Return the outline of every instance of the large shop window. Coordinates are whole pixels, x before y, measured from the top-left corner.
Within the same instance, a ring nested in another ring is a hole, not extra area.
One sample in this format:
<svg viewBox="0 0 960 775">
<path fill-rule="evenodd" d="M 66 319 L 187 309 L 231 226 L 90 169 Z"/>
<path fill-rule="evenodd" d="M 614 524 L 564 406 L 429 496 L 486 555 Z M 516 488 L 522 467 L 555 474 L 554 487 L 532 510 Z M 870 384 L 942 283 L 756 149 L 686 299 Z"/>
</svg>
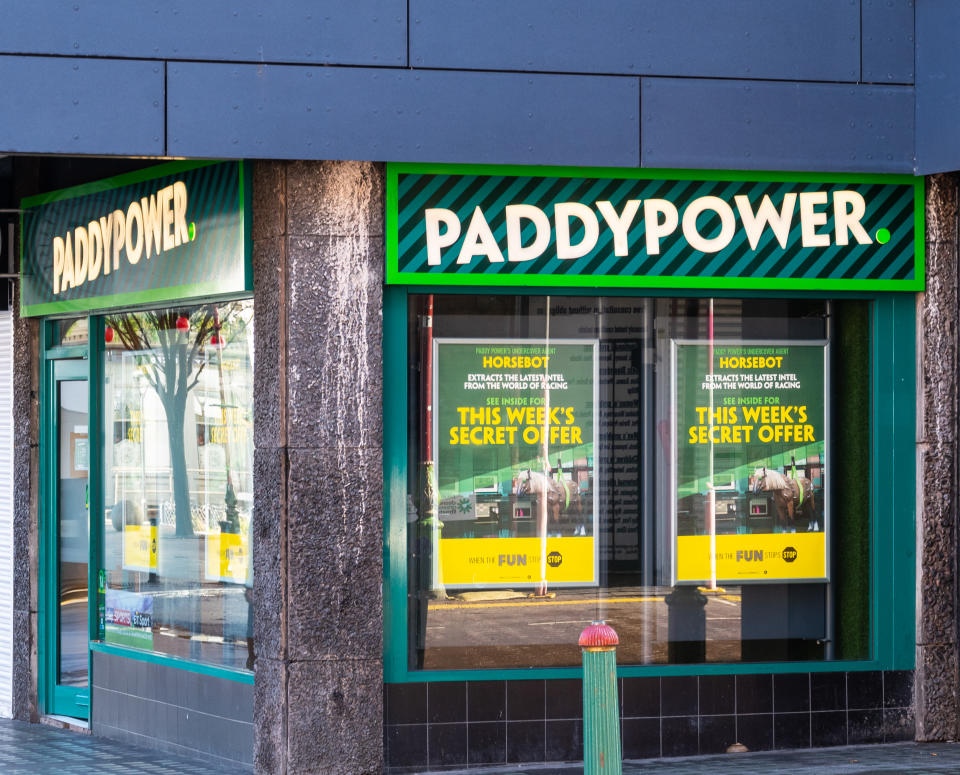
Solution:
<svg viewBox="0 0 960 775">
<path fill-rule="evenodd" d="M 105 509 L 102 548 L 101 592 L 104 608 L 103 641 L 231 667 L 250 668 L 253 662 L 251 537 L 253 434 L 253 301 L 246 301 L 114 314 L 105 317 L 103 495 Z"/>
<path fill-rule="evenodd" d="M 857 659 L 870 657 L 870 301 L 420 294 L 408 296 L 408 666 L 414 670 L 578 666 L 577 635 L 592 618 L 608 620 L 620 632 L 620 665 Z"/>
</svg>

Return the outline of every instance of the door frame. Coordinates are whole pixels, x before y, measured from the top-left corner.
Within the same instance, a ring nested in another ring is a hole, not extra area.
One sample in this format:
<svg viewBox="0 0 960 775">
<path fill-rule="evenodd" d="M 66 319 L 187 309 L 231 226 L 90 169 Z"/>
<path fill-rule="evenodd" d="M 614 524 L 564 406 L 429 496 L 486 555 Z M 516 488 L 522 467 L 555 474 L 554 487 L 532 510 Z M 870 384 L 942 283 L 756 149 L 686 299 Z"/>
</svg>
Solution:
<svg viewBox="0 0 960 775">
<path fill-rule="evenodd" d="M 51 346 L 54 326 L 51 321 L 43 321 L 41 333 L 42 350 L 39 417 L 38 589 L 38 702 L 41 715 L 58 715 L 89 720 L 91 712 L 93 675 L 92 654 L 88 644 L 98 637 L 101 602 L 99 592 L 100 523 L 92 516 L 101 513 L 100 460 L 102 431 L 99 413 L 99 347 L 86 345 L 66 347 Z M 57 596 L 59 575 L 57 522 L 58 516 L 58 489 L 59 419 L 57 409 L 58 381 L 88 381 L 88 443 L 89 465 L 88 475 L 89 543 L 87 583 L 88 685 L 82 688 L 64 686 L 57 683 L 59 645 Z M 103 323 L 95 317 L 87 317 L 89 341 L 95 345 Z"/>
</svg>

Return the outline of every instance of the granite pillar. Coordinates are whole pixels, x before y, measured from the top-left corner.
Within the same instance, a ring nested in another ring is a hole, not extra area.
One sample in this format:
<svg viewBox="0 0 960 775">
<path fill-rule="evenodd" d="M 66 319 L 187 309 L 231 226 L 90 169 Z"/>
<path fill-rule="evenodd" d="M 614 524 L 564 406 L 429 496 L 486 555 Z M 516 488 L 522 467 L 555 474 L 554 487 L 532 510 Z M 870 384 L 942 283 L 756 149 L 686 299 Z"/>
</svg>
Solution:
<svg viewBox="0 0 960 775">
<path fill-rule="evenodd" d="M 255 720 L 255 766 L 262 773 L 371 773 L 383 770 L 382 697 L 382 307 L 384 174 L 380 165 L 354 162 L 262 162 L 254 167 L 255 404 L 254 605 L 256 649 Z"/>
<path fill-rule="evenodd" d="M 37 613 L 38 531 L 39 399 L 39 326 L 36 320 L 21 318 L 19 314 L 20 301 L 19 283 L 15 283 L 13 303 L 13 415 L 14 425 L 13 470 L 14 519 L 13 530 L 13 617 L 12 702 L 13 718 L 25 721 L 38 721 L 37 668 Z"/>
<path fill-rule="evenodd" d="M 958 678 L 957 563 L 958 529 L 957 510 L 958 418 L 957 409 L 958 329 L 958 266 L 957 262 L 958 176 L 951 174 L 928 177 L 926 192 L 926 290 L 918 295 L 918 366 L 917 433 L 918 455 L 917 517 L 918 587 L 916 674 L 915 685 L 916 737 L 920 741 L 958 740 L 960 685 Z"/>
</svg>

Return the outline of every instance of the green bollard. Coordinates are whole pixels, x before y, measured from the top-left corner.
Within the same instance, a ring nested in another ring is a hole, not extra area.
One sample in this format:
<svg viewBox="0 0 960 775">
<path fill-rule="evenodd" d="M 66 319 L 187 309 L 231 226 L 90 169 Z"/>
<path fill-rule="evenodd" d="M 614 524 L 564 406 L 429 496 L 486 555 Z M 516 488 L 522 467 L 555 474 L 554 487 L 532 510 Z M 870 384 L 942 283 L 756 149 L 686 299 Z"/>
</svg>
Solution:
<svg viewBox="0 0 960 775">
<path fill-rule="evenodd" d="M 584 775 L 622 775 L 622 765 L 616 668 L 616 650 L 619 640 L 613 628 L 601 621 L 595 621 L 580 634 L 579 645 L 582 649 L 583 669 L 584 737 Z"/>
</svg>

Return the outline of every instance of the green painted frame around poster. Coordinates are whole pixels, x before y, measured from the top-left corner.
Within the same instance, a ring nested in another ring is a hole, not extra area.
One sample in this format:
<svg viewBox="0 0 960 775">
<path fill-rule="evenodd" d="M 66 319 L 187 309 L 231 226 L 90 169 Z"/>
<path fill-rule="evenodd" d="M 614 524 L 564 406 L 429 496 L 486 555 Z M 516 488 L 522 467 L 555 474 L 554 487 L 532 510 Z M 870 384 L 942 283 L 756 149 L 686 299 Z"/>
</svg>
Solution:
<svg viewBox="0 0 960 775">
<path fill-rule="evenodd" d="M 870 386 L 871 394 L 871 589 L 870 658 L 850 661 L 621 666 L 618 671 L 621 676 L 657 676 L 913 669 L 915 660 L 913 638 L 915 619 L 915 479 L 914 475 L 916 314 L 915 295 L 905 293 L 828 295 L 803 292 L 714 291 L 713 297 L 856 298 L 871 300 Z M 407 663 L 407 546 L 406 542 L 407 416 L 407 295 L 428 293 L 517 294 L 516 289 L 474 288 L 386 287 L 384 298 L 383 326 L 384 378 L 383 408 L 384 426 L 383 455 L 384 493 L 384 676 L 387 683 L 427 681 L 580 678 L 581 667 L 444 671 L 410 670 Z M 672 291 L 645 295 L 707 297 L 706 292 Z M 603 289 L 602 295 L 619 296 L 641 295 L 635 290 Z M 558 293 L 554 288 L 525 288 L 524 295 Z M 564 288 L 563 295 L 597 295 L 584 289 Z"/>
</svg>

